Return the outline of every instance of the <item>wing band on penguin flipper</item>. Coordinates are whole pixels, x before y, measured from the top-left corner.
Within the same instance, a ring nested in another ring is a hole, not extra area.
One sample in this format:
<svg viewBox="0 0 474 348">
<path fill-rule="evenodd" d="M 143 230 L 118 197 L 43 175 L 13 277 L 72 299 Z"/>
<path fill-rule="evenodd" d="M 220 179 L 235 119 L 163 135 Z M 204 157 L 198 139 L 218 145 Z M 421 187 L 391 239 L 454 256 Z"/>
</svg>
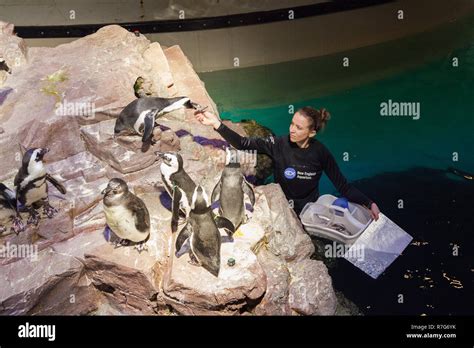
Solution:
<svg viewBox="0 0 474 348">
<path fill-rule="evenodd" d="M 142 139 L 142 142 L 148 142 L 151 138 L 152 136 L 155 123 L 155 115 L 157 114 L 158 110 L 159 109 L 154 109 L 147 113 L 147 114 L 144 119 L 144 131 Z"/>
<path fill-rule="evenodd" d="M 64 185 L 62 184 L 49 174 L 46 174 L 46 180 L 48 180 L 58 191 L 64 195 L 68 192 L 67 191 Z"/>
</svg>

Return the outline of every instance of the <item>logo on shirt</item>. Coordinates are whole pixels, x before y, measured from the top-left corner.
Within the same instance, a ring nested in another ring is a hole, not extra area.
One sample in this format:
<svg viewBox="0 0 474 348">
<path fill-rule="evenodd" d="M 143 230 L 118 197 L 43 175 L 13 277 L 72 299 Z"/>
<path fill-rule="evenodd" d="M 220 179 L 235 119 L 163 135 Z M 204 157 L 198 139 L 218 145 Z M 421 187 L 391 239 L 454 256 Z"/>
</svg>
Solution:
<svg viewBox="0 0 474 348">
<path fill-rule="evenodd" d="M 296 170 L 294 168 L 290 167 L 289 167 L 284 170 L 284 176 L 288 179 L 294 179 L 296 176 Z"/>
</svg>

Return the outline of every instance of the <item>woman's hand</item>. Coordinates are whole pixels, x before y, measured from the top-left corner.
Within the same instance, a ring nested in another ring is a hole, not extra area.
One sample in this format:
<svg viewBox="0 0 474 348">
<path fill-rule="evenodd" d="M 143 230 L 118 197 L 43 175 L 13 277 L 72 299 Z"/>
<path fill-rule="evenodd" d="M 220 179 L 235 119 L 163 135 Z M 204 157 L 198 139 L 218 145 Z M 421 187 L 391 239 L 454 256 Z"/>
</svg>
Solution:
<svg viewBox="0 0 474 348">
<path fill-rule="evenodd" d="M 372 218 L 376 221 L 377 221 L 379 217 L 380 211 L 376 203 L 372 203 L 371 206 L 370 211 Z"/>
<path fill-rule="evenodd" d="M 204 125 L 208 125 L 213 126 L 214 129 L 216 129 L 220 126 L 221 122 L 216 115 L 208 111 L 197 111 L 196 110 L 195 115 L 198 121 L 199 121 Z"/>
</svg>

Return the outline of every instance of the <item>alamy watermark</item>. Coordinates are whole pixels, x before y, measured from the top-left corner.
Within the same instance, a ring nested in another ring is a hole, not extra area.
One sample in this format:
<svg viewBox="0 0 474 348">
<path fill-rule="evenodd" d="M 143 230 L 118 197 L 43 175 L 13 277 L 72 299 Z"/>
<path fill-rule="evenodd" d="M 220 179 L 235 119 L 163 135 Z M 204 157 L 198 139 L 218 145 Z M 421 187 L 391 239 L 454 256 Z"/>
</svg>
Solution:
<svg viewBox="0 0 474 348">
<path fill-rule="evenodd" d="M 421 107 L 420 102 L 400 102 L 392 101 L 390 98 L 388 101 L 380 103 L 380 116 L 395 116 L 412 117 L 413 120 L 418 120 L 421 116 Z"/>
<path fill-rule="evenodd" d="M 63 101 L 56 104 L 56 108 L 55 113 L 59 116 L 83 116 L 87 117 L 95 115 L 95 104 L 88 102 L 68 102 L 65 98 Z"/>
<path fill-rule="evenodd" d="M 28 258 L 35 262 L 38 258 L 38 245 L 22 244 L 11 244 L 8 242 L 4 245 L 0 246 L 0 258 Z"/>
<path fill-rule="evenodd" d="M 341 258 L 348 257 L 352 259 L 356 259 L 360 262 L 365 260 L 365 250 L 363 245 L 347 245 L 334 242 L 330 244 L 325 245 L 325 254 L 324 254 L 326 258 Z"/>
</svg>

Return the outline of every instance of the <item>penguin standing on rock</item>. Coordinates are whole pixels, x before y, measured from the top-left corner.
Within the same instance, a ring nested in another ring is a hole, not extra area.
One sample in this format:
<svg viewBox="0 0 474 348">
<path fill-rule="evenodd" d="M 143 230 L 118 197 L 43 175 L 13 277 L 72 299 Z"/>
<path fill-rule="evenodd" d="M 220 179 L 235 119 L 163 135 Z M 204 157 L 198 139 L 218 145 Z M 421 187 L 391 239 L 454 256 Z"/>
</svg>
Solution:
<svg viewBox="0 0 474 348">
<path fill-rule="evenodd" d="M 219 198 L 220 203 L 219 214 L 230 220 L 234 225 L 236 230 L 242 224 L 246 223 L 248 219 L 246 215 L 244 197 L 247 195 L 253 208 L 255 201 L 255 195 L 251 185 L 247 181 L 242 172 L 237 149 L 226 149 L 226 165 L 219 181 L 214 188 L 212 195 L 212 202 L 215 202 Z"/>
<path fill-rule="evenodd" d="M 175 244 L 176 254 L 177 258 L 190 249 L 190 255 L 191 263 L 195 265 L 200 265 L 216 277 L 218 277 L 220 266 L 220 258 L 221 236 L 218 228 L 226 228 L 231 235 L 234 231 L 234 227 L 230 221 L 222 217 L 215 216 L 212 211 L 209 199 L 203 188 L 199 184 L 193 192 L 191 203 L 191 210 L 187 224 L 184 227 L 179 233 Z"/>
<path fill-rule="evenodd" d="M 153 97 L 142 97 L 133 101 L 124 108 L 117 119 L 114 130 L 114 136 L 134 134 L 138 134 L 142 136 L 142 142 L 144 143 L 153 142 L 152 137 L 156 119 L 162 115 L 181 108 L 193 108 L 198 110 L 202 109 L 200 105 L 191 101 L 188 97 L 165 98 Z"/>
<path fill-rule="evenodd" d="M 18 213 L 17 208 L 17 202 L 15 193 L 7 187 L 2 183 L 0 183 L 0 234 L 6 231 L 5 224 L 12 222 L 11 231 L 17 234 L 24 231 L 25 227 Z"/>
<path fill-rule="evenodd" d="M 179 212 L 183 211 L 188 218 L 191 209 L 190 204 L 196 185 L 189 175 L 185 171 L 183 167 L 183 158 L 179 153 L 167 152 L 154 152 L 162 161 L 160 168 L 162 180 L 166 190 L 172 199 L 172 219 L 171 223 L 172 231 L 176 233 L 179 219 Z"/>
<path fill-rule="evenodd" d="M 103 201 L 107 225 L 106 230 L 109 228 L 121 239 L 115 244 L 125 246 L 130 245 L 130 242 L 134 244 L 136 249 L 140 252 L 146 248 L 145 244 L 149 238 L 150 234 L 150 215 L 145 203 L 131 192 L 129 190 L 128 186 L 124 180 L 117 178 L 110 180 L 107 187 L 101 192 L 104 196 Z"/>
<path fill-rule="evenodd" d="M 43 161 L 44 155 L 50 151 L 46 148 L 33 148 L 26 151 L 22 160 L 22 165 L 14 180 L 14 184 L 16 188 L 17 196 L 17 205 L 19 211 L 28 211 L 30 214 L 27 223 L 37 225 L 39 221 L 39 213 L 35 210 L 42 206 L 45 214 L 48 218 L 52 218 L 58 211 L 49 204 L 48 191 L 48 186 L 46 181 L 48 181 L 56 187 L 61 194 L 66 194 L 66 188 L 54 178 L 47 173 Z"/>
</svg>

